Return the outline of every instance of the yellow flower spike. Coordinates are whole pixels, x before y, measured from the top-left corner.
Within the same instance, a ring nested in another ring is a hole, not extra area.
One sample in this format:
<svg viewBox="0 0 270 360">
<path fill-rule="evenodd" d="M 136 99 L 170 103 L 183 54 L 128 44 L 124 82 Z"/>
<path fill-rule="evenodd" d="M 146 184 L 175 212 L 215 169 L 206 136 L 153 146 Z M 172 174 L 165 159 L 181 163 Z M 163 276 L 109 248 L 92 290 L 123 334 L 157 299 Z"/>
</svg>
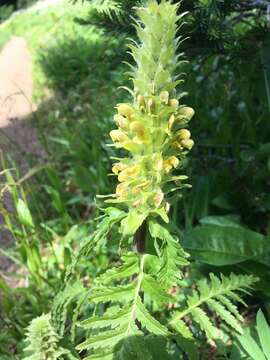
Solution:
<svg viewBox="0 0 270 360">
<path fill-rule="evenodd" d="M 176 111 L 177 110 L 179 105 L 179 101 L 176 99 L 172 99 L 170 100 L 169 101 L 169 106 L 173 107 Z"/>
<path fill-rule="evenodd" d="M 187 140 L 190 139 L 191 135 L 190 131 L 186 129 L 182 129 L 178 132 L 177 136 L 180 142 L 183 140 Z"/>
<path fill-rule="evenodd" d="M 169 96 L 169 95 L 168 91 L 162 91 L 159 96 L 161 101 L 165 103 L 166 104 L 168 104 Z"/>
<path fill-rule="evenodd" d="M 194 141 L 191 139 L 186 139 L 188 140 L 183 140 L 181 141 L 181 145 L 185 148 L 189 150 L 191 150 L 194 145 Z"/>
<path fill-rule="evenodd" d="M 127 117 L 130 118 L 134 112 L 133 108 L 129 105 L 124 103 L 123 104 L 119 104 L 117 107 L 117 108 L 119 115 L 122 115 Z"/>
<path fill-rule="evenodd" d="M 118 176 L 118 180 L 121 182 L 123 182 L 130 179 L 130 178 L 134 177 L 139 174 L 140 168 L 138 165 L 133 165 L 135 166 L 128 167 L 122 171 L 120 173 Z"/>
<path fill-rule="evenodd" d="M 122 143 L 129 140 L 128 136 L 121 131 L 122 130 L 116 129 L 118 130 L 114 130 L 110 131 L 110 136 L 113 142 L 117 142 Z"/>
</svg>

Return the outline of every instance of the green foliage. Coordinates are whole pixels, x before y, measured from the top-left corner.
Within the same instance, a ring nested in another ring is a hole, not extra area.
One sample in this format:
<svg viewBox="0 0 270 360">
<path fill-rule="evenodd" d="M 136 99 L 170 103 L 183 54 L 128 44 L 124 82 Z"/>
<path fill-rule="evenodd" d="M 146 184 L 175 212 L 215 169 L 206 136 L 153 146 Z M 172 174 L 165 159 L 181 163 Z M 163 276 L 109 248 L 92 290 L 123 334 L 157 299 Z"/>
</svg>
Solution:
<svg viewBox="0 0 270 360">
<path fill-rule="evenodd" d="M 247 329 L 242 336 L 237 337 L 240 344 L 244 351 L 254 360 L 270 360 L 270 328 L 261 310 L 259 310 L 256 317 L 256 329 L 259 341 L 255 341 L 257 340 L 248 333 Z"/>
<path fill-rule="evenodd" d="M 131 195 L 129 203 L 113 198 L 118 207 L 100 208 L 100 199 L 96 205 L 94 198 L 96 193 L 112 194 L 116 180 L 107 176 L 111 159 L 119 161 L 112 147 L 107 147 L 107 134 L 112 125 L 113 104 L 127 100 L 114 89 L 123 82 L 121 61 L 126 58 L 121 33 L 135 34 L 130 17 L 135 15 L 134 1 L 92 1 L 91 22 L 118 32 L 118 36 L 105 35 L 96 28 L 83 28 L 78 24 L 88 11 L 87 5 L 55 4 L 45 10 L 23 13 L 2 27 L 0 42 L 12 35 L 25 36 L 33 53 L 36 95 L 39 101 L 48 91 L 52 96 L 41 104 L 34 116 L 51 165 L 24 179 L 8 179 L 8 186 L 12 191 L 15 212 L 14 217 L 0 204 L 6 225 L 16 238 L 18 246 L 16 251 L 0 251 L 14 260 L 23 271 L 15 271 L 16 280 L 26 279 L 14 289 L 8 285 L 10 274 L 0 271 L 0 316 L 4 323 L 0 338 L 0 358 L 20 359 L 24 329 L 31 319 L 51 311 L 51 322 L 61 347 L 72 349 L 75 356 L 75 346 L 82 350 L 77 358 L 127 360 L 159 360 L 229 358 L 235 334 L 253 311 L 252 305 L 242 312 L 241 299 L 251 284 L 251 277 L 239 275 L 205 277 L 209 271 L 229 273 L 233 271 L 259 275 L 261 279 L 251 305 L 268 301 L 269 265 L 268 237 L 269 231 L 269 198 L 267 188 L 269 180 L 269 133 L 266 91 L 268 82 L 268 45 L 264 41 L 265 21 L 264 13 L 258 21 L 258 6 L 247 12 L 248 1 L 240 6 L 221 1 L 183 1 L 179 11 L 190 10 L 186 18 L 189 24 L 179 29 L 179 34 L 186 33 L 191 37 L 176 50 L 177 40 L 149 15 L 147 32 L 137 17 L 137 34 L 147 50 L 145 57 L 139 52 L 141 43 L 132 42 L 131 49 L 137 62 L 131 70 L 131 75 L 140 78 L 132 85 L 143 94 L 132 93 L 131 107 L 136 118 L 149 130 L 153 124 L 151 116 L 167 106 L 167 92 L 156 97 L 151 94 L 152 87 L 161 93 L 163 86 L 168 86 L 169 100 L 175 100 L 184 95 L 182 85 L 174 83 L 181 69 L 175 67 L 177 60 L 170 61 L 171 52 L 185 50 L 192 61 L 189 65 L 182 62 L 181 66 L 187 74 L 185 88 L 190 94 L 185 101 L 196 109 L 195 121 L 190 125 L 196 142 L 191 159 L 180 156 L 177 170 L 173 168 L 173 182 L 159 182 L 160 168 L 155 170 L 156 181 L 165 197 L 155 187 L 153 192 L 140 189 L 138 197 L 148 195 L 148 204 L 170 203 L 172 207 L 156 208 L 150 215 Z M 181 117 L 183 124 L 175 123 L 173 131 L 183 130 L 193 114 L 191 109 L 180 105 L 175 112 L 163 114 L 164 125 L 170 115 Z M 160 16 L 170 29 L 174 28 L 174 15 L 169 16 L 170 6 L 166 2 L 166 16 Z M 145 238 L 144 255 L 135 254 L 143 234 Z M 182 173 L 188 173 L 193 190 L 186 193 L 184 189 L 186 177 Z M 139 174 L 145 176 L 157 159 L 150 162 Z M 161 67 L 157 70 L 155 60 L 162 52 Z M 132 173 L 126 177 L 134 181 L 139 175 Z M 157 109 L 147 102 L 152 95 Z M 160 29 L 164 40 L 154 38 Z M 96 222 L 92 223 L 93 216 L 102 214 Z M 120 157 L 127 156 L 125 150 L 121 150 Z M 152 1 L 152 17 L 156 12 Z M 160 134 L 152 133 L 156 141 Z M 157 195 L 152 203 L 151 193 Z M 257 51 L 261 45 L 262 57 Z M 133 165 L 138 163 L 137 153 Z"/>
</svg>

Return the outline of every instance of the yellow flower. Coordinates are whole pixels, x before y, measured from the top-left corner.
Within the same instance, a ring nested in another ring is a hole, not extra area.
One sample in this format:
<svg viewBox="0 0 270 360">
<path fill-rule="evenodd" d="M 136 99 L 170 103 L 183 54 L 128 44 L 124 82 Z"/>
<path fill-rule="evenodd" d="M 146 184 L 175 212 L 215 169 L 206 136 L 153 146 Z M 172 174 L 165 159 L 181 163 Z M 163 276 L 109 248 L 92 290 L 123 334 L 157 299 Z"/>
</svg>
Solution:
<svg viewBox="0 0 270 360">
<path fill-rule="evenodd" d="M 133 165 L 135 166 L 128 167 L 122 171 L 120 173 L 118 176 L 118 180 L 121 182 L 128 180 L 131 178 L 137 176 L 140 170 L 140 167 L 137 165 Z"/>
<path fill-rule="evenodd" d="M 121 183 L 117 185 L 116 190 L 116 195 L 117 197 L 121 198 L 125 197 L 128 193 L 128 185 L 125 183 Z"/>
<path fill-rule="evenodd" d="M 114 130 L 110 131 L 110 135 L 113 142 L 118 142 L 123 143 L 121 142 L 127 141 L 129 140 L 128 136 L 121 131 L 122 130 L 116 129 L 118 130 Z"/>
<path fill-rule="evenodd" d="M 127 166 L 124 164 L 120 162 L 119 162 L 115 164 L 114 164 L 112 168 L 112 172 L 117 175 L 119 172 L 124 170 Z"/>
<path fill-rule="evenodd" d="M 186 129 L 181 129 L 177 134 L 179 141 L 186 140 L 190 139 L 191 135 L 190 131 Z"/>
<path fill-rule="evenodd" d="M 179 161 L 177 157 L 173 156 L 172 156 L 168 158 L 164 161 L 164 169 L 166 173 L 169 173 L 172 168 L 176 168 L 179 164 Z"/>
<path fill-rule="evenodd" d="M 130 118 L 131 116 L 134 112 L 133 108 L 129 105 L 124 103 L 120 104 L 119 104 L 117 108 L 119 114 Z"/>
<path fill-rule="evenodd" d="M 137 121 L 133 121 L 130 126 L 130 129 L 131 133 L 136 134 L 140 139 L 145 140 L 146 138 L 146 133 L 144 125 L 141 122 Z"/>
<path fill-rule="evenodd" d="M 181 143 L 182 146 L 189 150 L 191 150 L 194 145 L 194 141 L 191 139 L 185 139 L 187 140 L 182 140 Z"/>
<path fill-rule="evenodd" d="M 143 189 L 147 188 L 147 186 L 149 186 L 151 182 L 148 180 L 143 181 L 145 182 L 140 183 L 133 187 L 132 192 L 133 194 L 137 194 L 138 193 Z"/>
<path fill-rule="evenodd" d="M 114 119 L 117 125 L 124 130 L 128 130 L 129 126 L 129 121 L 123 116 L 118 114 L 114 116 Z"/>
<path fill-rule="evenodd" d="M 172 99 L 170 100 L 169 101 L 169 106 L 173 107 L 175 110 L 177 109 L 179 105 L 179 101 L 176 99 Z"/>
</svg>

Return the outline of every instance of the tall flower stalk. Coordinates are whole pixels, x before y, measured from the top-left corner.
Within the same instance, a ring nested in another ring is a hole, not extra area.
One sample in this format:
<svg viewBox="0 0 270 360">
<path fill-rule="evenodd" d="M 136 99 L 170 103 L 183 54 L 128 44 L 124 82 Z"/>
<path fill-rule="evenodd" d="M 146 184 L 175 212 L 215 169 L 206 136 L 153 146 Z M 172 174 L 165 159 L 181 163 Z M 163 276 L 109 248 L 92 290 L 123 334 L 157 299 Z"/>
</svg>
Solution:
<svg viewBox="0 0 270 360">
<path fill-rule="evenodd" d="M 254 280 L 248 276 L 217 277 L 212 274 L 208 283 L 205 279 L 197 282 L 197 290 L 183 289 L 181 299 L 169 294 L 172 287 L 178 288 L 181 280 L 181 267 L 188 265 L 187 254 L 181 246 L 178 239 L 170 233 L 168 225 L 170 205 L 168 199 L 168 194 L 187 186 L 185 174 L 174 175 L 176 169 L 181 170 L 185 157 L 194 144 L 187 126 L 194 113 L 193 109 L 179 102 L 184 94 L 177 91 L 177 87 L 183 80 L 177 74 L 183 62 L 178 60 L 182 55 L 175 54 L 183 39 L 180 35 L 177 39 L 178 25 L 183 15 L 178 16 L 178 7 L 169 1 L 163 0 L 158 4 L 155 0 L 149 0 L 146 6 L 138 8 L 135 24 L 139 42 L 133 41 L 130 46 L 130 52 L 135 62 L 131 67 L 131 78 L 133 82 L 133 89 L 128 89 L 134 100 L 130 103 L 119 103 L 116 108 L 117 112 L 114 117 L 117 128 L 111 131 L 110 135 L 114 146 L 122 150 L 125 156 L 117 159 L 112 168 L 113 174 L 117 176 L 119 181 L 115 193 L 107 202 L 114 203 L 116 207 L 105 208 L 105 215 L 91 241 L 81 249 L 84 256 L 108 239 L 107 235 L 114 225 L 119 231 L 121 240 L 119 245 L 121 257 L 121 265 L 109 269 L 96 279 L 90 295 L 90 303 L 96 306 L 93 316 L 81 323 L 87 334 L 85 341 L 78 346 L 78 350 L 87 351 L 89 360 L 143 359 L 148 360 L 154 359 L 153 346 L 148 344 L 148 339 L 157 341 L 154 346 L 159 346 L 162 340 L 166 349 L 166 342 L 173 337 L 183 351 L 190 355 L 190 351 L 194 353 L 196 331 L 203 331 L 208 341 L 220 337 L 220 333 L 213 325 L 204 309 L 206 305 L 236 331 L 241 332 L 241 317 L 231 300 L 241 301 L 236 291 L 250 286 Z M 157 321 L 172 303 L 175 310 L 171 319 L 161 321 Z M 197 329 L 194 334 L 184 320 L 188 320 Z M 136 249 L 132 246 L 135 241 Z"/>
</svg>

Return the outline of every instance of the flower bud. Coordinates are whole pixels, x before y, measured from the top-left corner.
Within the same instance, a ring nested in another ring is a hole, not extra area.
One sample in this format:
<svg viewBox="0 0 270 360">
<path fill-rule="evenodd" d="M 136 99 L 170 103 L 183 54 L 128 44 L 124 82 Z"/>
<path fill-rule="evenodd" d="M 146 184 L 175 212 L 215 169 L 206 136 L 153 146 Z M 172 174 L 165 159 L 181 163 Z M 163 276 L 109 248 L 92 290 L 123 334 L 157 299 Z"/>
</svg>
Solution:
<svg viewBox="0 0 270 360">
<path fill-rule="evenodd" d="M 175 116 L 172 114 L 169 119 L 168 126 L 171 131 L 171 129 L 175 121 Z"/>
<path fill-rule="evenodd" d="M 139 94 L 137 97 L 137 102 L 139 106 L 139 107 L 143 107 L 144 109 L 145 105 L 145 100 L 143 95 Z"/>
<path fill-rule="evenodd" d="M 155 170 L 159 172 L 162 171 L 163 167 L 163 159 L 161 155 L 159 154 L 155 154 L 153 157 L 153 167 Z"/>
<path fill-rule="evenodd" d="M 159 207 L 161 204 L 164 198 L 164 194 L 161 190 L 160 188 L 155 195 L 154 198 L 154 203 L 156 207 Z"/>
<path fill-rule="evenodd" d="M 180 117 L 180 119 L 185 119 L 186 121 L 190 121 L 190 119 L 194 116 L 195 112 L 191 107 L 183 107 L 181 108 L 180 108 L 178 112 L 177 117 Z"/>
<path fill-rule="evenodd" d="M 176 99 L 172 99 L 170 100 L 169 101 L 169 106 L 173 107 L 175 110 L 177 109 L 179 105 L 179 101 Z"/>
<path fill-rule="evenodd" d="M 169 95 L 168 91 L 162 91 L 159 96 L 161 101 L 165 103 L 166 104 L 168 104 L 169 96 Z"/>
<path fill-rule="evenodd" d="M 172 168 L 176 168 L 178 166 L 179 162 L 178 158 L 174 156 L 172 156 L 168 158 L 164 161 L 164 169 L 166 173 L 170 173 L 169 172 Z"/>
<path fill-rule="evenodd" d="M 117 108 L 119 114 L 124 116 L 129 117 L 133 114 L 134 110 L 133 109 L 130 105 L 123 103 L 124 104 L 119 104 Z"/>
<path fill-rule="evenodd" d="M 181 143 L 182 146 L 189 150 L 191 150 L 194 145 L 194 141 L 191 139 L 185 139 L 187 140 L 182 140 Z"/>
<path fill-rule="evenodd" d="M 147 103 L 148 108 L 148 112 L 151 113 L 153 113 L 154 112 L 155 104 L 153 99 L 149 99 Z"/>
</svg>

